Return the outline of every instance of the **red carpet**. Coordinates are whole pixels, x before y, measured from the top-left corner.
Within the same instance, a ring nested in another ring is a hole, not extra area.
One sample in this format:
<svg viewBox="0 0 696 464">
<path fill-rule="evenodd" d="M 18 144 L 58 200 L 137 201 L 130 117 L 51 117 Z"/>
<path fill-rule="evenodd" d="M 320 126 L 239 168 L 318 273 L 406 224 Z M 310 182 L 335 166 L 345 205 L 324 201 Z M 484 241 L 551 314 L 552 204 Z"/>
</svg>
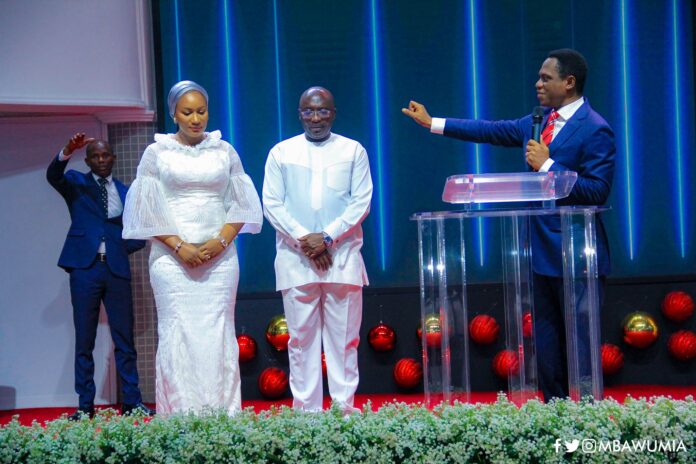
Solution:
<svg viewBox="0 0 696 464">
<path fill-rule="evenodd" d="M 696 386 L 688 387 L 658 386 L 648 385 L 625 385 L 625 386 L 605 388 L 605 398 L 612 398 L 619 402 L 623 402 L 628 395 L 634 398 L 658 396 L 668 396 L 674 399 L 683 399 L 689 395 L 696 396 Z M 14 415 L 19 415 L 20 422 L 24 425 L 29 425 L 35 420 L 41 423 L 59 418 L 63 414 L 71 414 L 76 409 L 72 407 L 44 408 L 32 408 L 0 411 L 0 426 L 8 423 Z M 363 405 L 370 401 L 374 411 L 385 403 L 400 402 L 411 404 L 422 402 L 424 398 L 420 392 L 416 394 L 369 394 L 356 395 L 355 406 L 362 409 Z M 256 412 L 270 409 L 272 406 L 291 405 L 291 398 L 274 401 L 263 400 L 249 401 L 243 401 L 243 407 L 253 407 Z M 486 403 L 495 402 L 498 393 L 493 392 L 471 392 L 472 403 Z M 324 406 L 328 407 L 330 402 L 327 396 L 324 400 Z"/>
</svg>

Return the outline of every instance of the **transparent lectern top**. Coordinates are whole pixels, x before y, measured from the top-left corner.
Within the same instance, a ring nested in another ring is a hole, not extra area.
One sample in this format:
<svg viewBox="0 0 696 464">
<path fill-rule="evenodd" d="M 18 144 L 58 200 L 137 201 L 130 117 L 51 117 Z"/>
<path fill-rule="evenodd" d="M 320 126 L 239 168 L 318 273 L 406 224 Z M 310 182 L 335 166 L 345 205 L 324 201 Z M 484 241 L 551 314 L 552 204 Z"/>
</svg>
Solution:
<svg viewBox="0 0 696 464">
<path fill-rule="evenodd" d="M 572 171 L 550 171 L 544 173 L 536 172 L 471 174 L 448 176 L 442 196 L 443 201 L 456 204 L 467 203 L 532 201 L 543 201 L 560 199 L 568 196 L 577 179 L 577 173 Z"/>
</svg>

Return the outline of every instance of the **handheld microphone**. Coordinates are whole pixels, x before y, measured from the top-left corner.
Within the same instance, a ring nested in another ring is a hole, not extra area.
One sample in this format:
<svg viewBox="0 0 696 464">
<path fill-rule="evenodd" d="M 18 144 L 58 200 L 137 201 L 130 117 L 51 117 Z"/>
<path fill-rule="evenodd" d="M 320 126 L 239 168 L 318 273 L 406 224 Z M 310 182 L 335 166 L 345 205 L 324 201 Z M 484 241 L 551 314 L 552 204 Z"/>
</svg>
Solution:
<svg viewBox="0 0 696 464">
<path fill-rule="evenodd" d="M 539 143 L 541 138 L 542 126 L 543 117 L 544 117 L 543 111 L 543 107 L 539 106 L 534 108 L 532 115 L 532 139 Z"/>
</svg>

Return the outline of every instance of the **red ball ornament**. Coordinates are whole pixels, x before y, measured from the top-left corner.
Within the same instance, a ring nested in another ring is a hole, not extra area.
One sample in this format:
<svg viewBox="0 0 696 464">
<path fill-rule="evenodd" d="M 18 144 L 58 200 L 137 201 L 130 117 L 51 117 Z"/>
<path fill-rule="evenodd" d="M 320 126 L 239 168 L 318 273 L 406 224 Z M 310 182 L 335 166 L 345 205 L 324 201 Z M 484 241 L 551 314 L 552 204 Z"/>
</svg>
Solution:
<svg viewBox="0 0 696 464">
<path fill-rule="evenodd" d="M 259 390 L 264 397 L 271 399 L 279 398 L 285 393 L 288 387 L 288 378 L 285 372 L 279 368 L 269 367 L 262 372 L 259 376 L 258 381 Z"/>
<path fill-rule="evenodd" d="M 631 346 L 638 348 L 644 348 L 652 344 L 657 338 L 659 334 L 658 328 L 653 317 L 648 314 L 641 312 L 635 312 L 630 314 L 625 318 L 623 323 L 624 341 Z"/>
<path fill-rule="evenodd" d="M 688 330 L 680 330 L 671 336 L 668 341 L 668 349 L 671 355 L 680 360 L 687 361 L 696 358 L 696 333 Z"/>
<path fill-rule="evenodd" d="M 531 312 L 528 312 L 523 315 L 522 326 L 523 335 L 525 338 L 529 338 L 532 336 L 533 330 L 533 325 L 532 316 Z"/>
<path fill-rule="evenodd" d="M 266 340 L 278 351 L 287 351 L 290 336 L 285 315 L 275 315 L 270 321 L 266 330 Z"/>
<path fill-rule="evenodd" d="M 496 319 L 488 315 L 481 314 L 474 317 L 469 324 L 469 332 L 472 340 L 476 343 L 485 345 L 492 343 L 497 339 L 500 329 L 499 325 L 496 320 Z"/>
<path fill-rule="evenodd" d="M 327 367 L 325 353 L 323 352 L 322 351 L 321 358 L 322 374 L 325 379 L 327 375 Z"/>
<path fill-rule="evenodd" d="M 395 344 L 395 332 L 391 327 L 381 322 L 370 330 L 368 336 L 368 341 L 371 347 L 376 351 L 388 351 L 393 349 Z"/>
<path fill-rule="evenodd" d="M 519 373 L 520 365 L 518 355 L 514 350 L 506 349 L 497 353 L 492 362 L 492 367 L 496 375 L 502 379 L 506 379 L 511 375 L 516 375 Z"/>
<path fill-rule="evenodd" d="M 695 305 L 694 301 L 690 295 L 682 291 L 674 291 L 667 294 L 662 302 L 661 309 L 664 316 L 673 321 L 680 322 L 689 318 L 694 312 Z"/>
<path fill-rule="evenodd" d="M 601 346 L 601 354 L 602 370 L 605 375 L 612 375 L 619 371 L 624 366 L 624 356 L 621 350 L 617 345 L 606 343 Z"/>
<path fill-rule="evenodd" d="M 246 334 L 240 334 L 237 338 L 239 349 L 239 362 L 246 362 L 251 360 L 255 358 L 257 350 L 257 345 L 254 339 L 250 336 Z"/>
<path fill-rule="evenodd" d="M 396 383 L 400 388 L 411 389 L 419 385 L 422 380 L 423 374 L 421 364 L 412 358 L 403 358 L 396 363 L 393 372 L 393 376 Z"/>
</svg>

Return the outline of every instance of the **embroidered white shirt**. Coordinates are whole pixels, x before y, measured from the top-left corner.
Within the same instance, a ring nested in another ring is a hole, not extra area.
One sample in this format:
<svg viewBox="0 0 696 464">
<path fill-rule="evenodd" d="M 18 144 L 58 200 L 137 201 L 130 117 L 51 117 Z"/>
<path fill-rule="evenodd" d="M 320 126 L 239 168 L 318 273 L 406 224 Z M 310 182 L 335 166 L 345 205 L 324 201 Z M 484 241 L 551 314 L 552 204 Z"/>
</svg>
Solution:
<svg viewBox="0 0 696 464">
<path fill-rule="evenodd" d="M 362 222 L 369 212 L 372 190 L 369 163 L 365 149 L 356 141 L 332 133 L 328 139 L 322 142 L 311 142 L 302 134 L 279 143 L 270 150 L 266 164 L 263 191 L 264 214 L 276 231 L 276 290 L 282 290 L 315 282 L 342 283 L 362 286 L 369 283 L 360 251 L 363 241 Z M 324 231 L 335 241 L 331 250 L 333 265 L 326 271 L 319 271 L 302 252 L 298 239 L 310 233 Z"/>
</svg>

